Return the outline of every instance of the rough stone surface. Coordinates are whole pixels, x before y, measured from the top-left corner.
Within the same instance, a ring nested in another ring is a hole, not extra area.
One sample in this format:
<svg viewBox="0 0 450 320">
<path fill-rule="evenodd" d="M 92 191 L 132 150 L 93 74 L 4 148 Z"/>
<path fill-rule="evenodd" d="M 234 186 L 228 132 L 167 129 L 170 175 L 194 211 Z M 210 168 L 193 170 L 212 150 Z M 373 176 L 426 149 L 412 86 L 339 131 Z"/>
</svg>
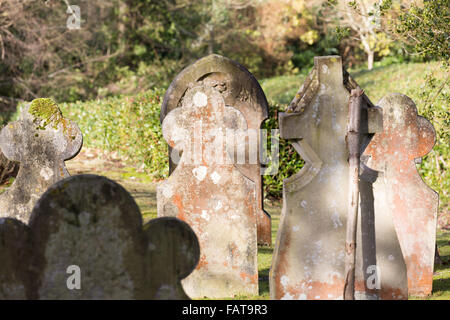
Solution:
<svg viewBox="0 0 450 320">
<path fill-rule="evenodd" d="M 18 299 L 22 300 L 32 298 L 30 287 L 32 276 L 28 269 L 31 253 L 31 245 L 28 238 L 28 227 L 20 221 L 10 218 L 0 218 L 0 300 L 9 300 Z"/>
<path fill-rule="evenodd" d="M 239 110 L 245 118 L 245 127 L 256 132 L 260 129 L 262 123 L 268 116 L 268 104 L 265 96 L 259 84 L 252 74 L 237 62 L 221 56 L 213 54 L 199 60 L 184 69 L 172 82 L 165 95 L 161 110 L 161 124 L 169 112 L 177 107 L 181 106 L 183 98 L 187 89 L 198 85 L 202 85 L 213 88 L 220 93 L 225 100 L 225 104 Z M 258 227 L 258 244 L 271 245 L 271 222 L 270 215 L 264 210 L 263 205 L 261 168 L 259 154 L 259 134 L 258 132 L 257 163 L 250 163 L 248 154 L 245 164 L 236 163 L 236 167 L 248 178 L 256 184 L 257 217 Z M 172 148 L 169 146 L 169 157 L 170 173 L 177 167 L 172 158 Z"/>
<path fill-rule="evenodd" d="M 0 133 L 0 147 L 5 156 L 9 159 L 20 163 L 20 169 L 14 182 L 0 197 L 0 217 L 13 217 L 27 224 L 33 206 L 46 189 L 54 183 L 70 175 L 63 162 L 76 156 L 82 145 L 82 133 L 74 122 L 63 118 L 56 124 L 48 123 L 44 120 L 29 113 L 30 104 L 22 110 L 20 119 L 5 126 Z M 60 116 L 60 110 L 56 106 L 55 112 Z"/>
<path fill-rule="evenodd" d="M 128 192 L 118 184 L 104 177 L 92 175 L 78 175 L 61 180 L 49 188 L 38 201 L 33 210 L 28 227 L 14 219 L 0 219 L 0 256 L 2 260 L 0 267 L 0 294 L 7 299 L 19 298 L 40 299 L 188 299 L 181 285 L 181 280 L 193 270 L 199 261 L 199 244 L 193 230 L 185 223 L 175 218 L 164 218 L 152 220 L 143 227 L 141 214 L 135 202 Z M 68 266 L 79 266 L 81 288 L 69 289 L 67 284 L 74 272 L 68 272 Z"/>
<path fill-rule="evenodd" d="M 240 294 L 258 294 L 258 286 L 255 183 L 242 174 L 232 162 L 216 161 L 228 158 L 228 152 L 221 142 L 217 144 L 216 138 L 227 128 L 227 123 L 238 123 L 244 120 L 242 114 L 234 108 L 227 108 L 221 94 L 207 85 L 190 88 L 185 94 L 182 106 L 171 111 L 165 118 L 162 125 L 163 135 L 170 145 L 184 151 L 178 165 L 169 178 L 158 186 L 157 193 L 158 216 L 174 216 L 186 221 L 193 229 L 199 239 L 201 252 L 200 261 L 195 271 L 181 283 L 190 297 L 229 297 Z M 198 150 L 214 150 L 215 154 L 211 157 L 207 152 L 199 154 Z M 201 144 L 197 143 L 191 139 L 202 137 Z"/>
<path fill-rule="evenodd" d="M 345 279 L 344 274 L 345 241 L 348 198 L 348 150 L 346 144 L 349 90 L 356 85 L 352 79 L 344 79 L 341 60 L 337 55 L 329 57 L 316 57 L 314 68 L 289 107 L 288 112 L 279 115 L 281 137 L 290 140 L 296 150 L 305 161 L 304 167 L 296 174 L 284 180 L 283 191 L 283 207 L 270 276 L 270 290 L 272 299 L 342 299 Z M 365 211 L 360 213 L 359 224 L 364 220 L 364 229 L 359 228 L 358 238 L 361 245 L 357 250 L 356 279 L 356 299 L 384 298 L 392 296 L 392 292 L 397 293 L 391 298 L 400 299 L 396 289 L 404 287 L 406 282 L 400 280 L 393 283 L 382 282 L 380 289 L 372 290 L 367 287 L 368 276 L 365 268 L 374 261 L 383 274 L 389 274 L 388 279 L 396 272 L 400 272 L 396 276 L 400 279 L 406 271 L 401 257 L 392 265 L 381 263 L 383 255 L 387 253 L 398 256 L 399 252 L 398 241 L 389 218 L 375 222 L 373 215 Z M 368 99 L 364 97 L 364 107 L 362 111 L 362 148 L 368 145 L 373 132 L 382 130 L 380 108 L 374 108 Z M 376 243 L 380 246 L 376 247 L 373 241 L 380 235 L 388 237 Z M 375 230 L 366 230 L 365 224 L 378 226 Z M 364 193 L 364 203 L 369 201 Z M 379 248 L 382 244 L 386 244 L 384 248 Z"/>
<path fill-rule="evenodd" d="M 418 173 L 415 163 L 415 159 L 423 157 L 433 148 L 435 141 L 435 131 L 430 122 L 417 114 L 417 109 L 413 101 L 405 95 L 395 93 L 386 96 L 379 101 L 379 105 L 383 110 L 384 131 L 376 134 L 363 154 L 367 165 L 378 172 L 382 180 L 384 195 L 379 201 L 386 211 L 392 216 L 407 268 L 408 280 L 408 291 L 410 295 L 427 295 L 431 293 L 434 261 L 438 203 L 438 194 L 426 185 Z"/>
</svg>

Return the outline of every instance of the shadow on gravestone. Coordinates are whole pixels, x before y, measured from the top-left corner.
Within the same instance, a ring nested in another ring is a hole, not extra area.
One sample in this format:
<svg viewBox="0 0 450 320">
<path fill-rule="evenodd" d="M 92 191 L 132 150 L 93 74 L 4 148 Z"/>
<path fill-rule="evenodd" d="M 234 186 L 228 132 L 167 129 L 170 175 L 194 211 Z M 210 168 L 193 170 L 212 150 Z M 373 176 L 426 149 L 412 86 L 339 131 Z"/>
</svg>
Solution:
<svg viewBox="0 0 450 320">
<path fill-rule="evenodd" d="M 305 161 L 304 167 L 297 173 L 283 181 L 283 208 L 270 275 L 270 291 L 272 299 L 342 299 L 345 279 L 344 272 L 345 243 L 348 199 L 348 151 L 346 143 L 349 91 L 358 85 L 343 70 L 340 56 L 315 57 L 315 66 L 290 105 L 287 112 L 279 115 L 281 137 L 290 140 L 297 151 Z M 358 228 L 358 243 L 357 247 L 355 295 L 357 299 L 374 299 L 385 297 L 404 299 L 406 286 L 406 270 L 399 245 L 389 213 L 381 212 L 374 213 L 364 209 L 360 214 L 359 221 L 364 224 Z M 373 107 L 372 103 L 364 95 L 361 123 L 362 142 L 361 149 L 366 147 L 374 133 L 382 130 L 380 109 Z M 371 277 L 374 267 L 391 277 L 395 273 L 396 281 L 390 282 L 372 283 Z M 361 193 L 361 205 L 368 207 L 374 203 L 370 201 L 371 188 L 367 186 Z M 387 254 L 397 257 L 396 261 L 390 264 L 381 259 Z"/>
<path fill-rule="evenodd" d="M 11 240 L 0 246 L 0 254 L 9 257 L 6 267 L 0 265 L 0 288 L 6 288 L 6 298 L 22 297 L 25 290 L 29 299 L 189 299 L 179 282 L 194 269 L 199 260 L 199 246 L 195 234 L 187 224 L 175 218 L 153 219 L 142 228 L 142 218 L 136 203 L 128 192 L 118 184 L 104 177 L 93 175 L 77 175 L 57 182 L 44 193 L 34 207 L 28 228 L 14 219 L 5 219 L 7 228 L 0 228 L 0 237 L 4 237 L 4 231 L 19 229 L 10 236 Z M 25 256 L 29 246 L 32 250 L 31 259 L 21 261 L 22 269 L 13 270 L 14 265 L 20 262 L 20 256 Z M 22 291 L 11 285 L 15 278 L 20 284 L 29 281 Z M 28 263 L 28 278 L 23 280 L 23 266 Z M 13 251 L 21 254 L 17 257 L 11 256 Z M 26 237 L 29 237 L 28 246 L 24 244 Z"/>
<path fill-rule="evenodd" d="M 236 167 L 248 178 L 256 184 L 257 218 L 257 228 L 258 244 L 265 245 L 271 245 L 271 216 L 263 209 L 263 190 L 261 172 L 261 138 L 259 132 L 262 123 L 268 116 L 268 104 L 264 93 L 259 84 L 252 74 L 237 62 L 219 55 L 213 54 L 199 60 L 185 68 L 172 82 L 165 94 L 161 109 L 160 119 L 161 123 L 170 111 L 180 106 L 187 89 L 198 85 L 202 85 L 213 88 L 221 94 L 227 106 L 235 108 L 241 112 L 245 119 L 247 132 L 242 131 L 243 135 L 255 133 L 256 138 L 253 144 L 246 140 L 247 148 L 255 148 L 257 162 L 252 164 L 250 160 L 251 155 L 247 154 L 243 165 L 236 161 Z M 172 155 L 180 152 L 173 149 L 169 145 L 169 172 L 173 172 L 177 165 Z"/>
<path fill-rule="evenodd" d="M 379 105 L 383 110 L 384 131 L 376 134 L 363 154 L 367 165 L 380 173 L 385 190 L 384 197 L 376 202 L 380 201 L 385 210 L 392 216 L 407 268 L 408 280 L 408 294 L 422 296 L 431 294 L 432 289 L 436 236 L 438 201 L 438 194 L 424 183 L 416 168 L 415 159 L 421 158 L 431 151 L 435 143 L 435 130 L 430 122 L 417 114 L 417 109 L 413 101 L 409 97 L 395 92 L 384 97 L 379 101 Z"/>
<path fill-rule="evenodd" d="M 22 300 L 30 298 L 32 296 L 30 284 L 32 280 L 32 274 L 29 269 L 30 263 L 30 259 L 32 251 L 29 239 L 29 230 L 27 226 L 18 220 L 10 218 L 0 218 L 0 300 Z"/>
<path fill-rule="evenodd" d="M 258 294 L 258 283 L 255 184 L 238 170 L 230 159 L 222 137 L 227 128 L 227 123 L 236 123 L 244 121 L 242 114 L 234 108 L 227 108 L 221 94 L 208 86 L 198 86 L 188 90 L 185 94 L 182 106 L 171 111 L 165 118 L 162 125 L 163 135 L 169 145 L 183 151 L 179 164 L 170 177 L 157 187 L 157 204 L 158 216 L 174 216 L 186 221 L 194 230 L 199 239 L 201 251 L 200 262 L 195 271 L 183 281 L 183 286 L 190 297 L 228 297 L 241 294 L 250 295 Z"/>
<path fill-rule="evenodd" d="M 71 159 L 77 155 L 82 146 L 82 134 L 76 123 L 64 118 L 56 104 L 50 99 L 36 99 L 22 109 L 19 120 L 8 124 L 0 132 L 0 147 L 5 156 L 10 160 L 20 162 L 20 169 L 14 182 L 0 197 L 0 217 L 13 217 L 27 224 L 33 206 L 45 190 L 54 183 L 70 175 L 69 174 L 63 161 Z"/>
</svg>

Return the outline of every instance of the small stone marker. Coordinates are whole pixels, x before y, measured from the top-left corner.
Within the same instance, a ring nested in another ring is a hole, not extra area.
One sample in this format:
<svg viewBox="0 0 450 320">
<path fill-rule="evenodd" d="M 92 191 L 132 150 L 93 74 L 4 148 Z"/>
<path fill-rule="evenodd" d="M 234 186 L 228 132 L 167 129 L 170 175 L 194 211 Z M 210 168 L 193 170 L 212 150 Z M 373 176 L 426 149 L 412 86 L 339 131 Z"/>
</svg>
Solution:
<svg viewBox="0 0 450 320">
<path fill-rule="evenodd" d="M 28 238 L 28 227 L 20 221 L 10 218 L 0 218 L 0 300 L 23 300 L 33 297 L 30 290 L 31 286 L 32 275 L 29 270 L 31 251 L 31 245 Z"/>
<path fill-rule="evenodd" d="M 363 154 L 367 160 L 367 164 L 370 168 L 378 171 L 382 177 L 386 195 L 380 200 L 381 204 L 392 217 L 407 267 L 408 281 L 408 291 L 410 295 L 427 295 L 431 293 L 432 289 L 436 234 L 438 202 L 438 194 L 425 184 L 417 171 L 415 160 L 424 156 L 433 148 L 435 141 L 435 131 L 430 122 L 417 114 L 417 109 L 413 101 L 405 95 L 399 94 L 390 94 L 380 100 L 379 105 L 383 110 L 384 131 L 376 134 Z"/>
<path fill-rule="evenodd" d="M 349 91 L 357 86 L 351 78 L 343 76 L 342 64 L 339 56 L 315 57 L 315 66 L 289 107 L 287 112 L 279 115 L 280 137 L 291 140 L 294 147 L 305 161 L 304 167 L 295 175 L 284 180 L 283 185 L 283 207 L 270 276 L 270 290 L 272 299 L 342 299 L 345 279 L 344 273 L 345 241 L 348 200 L 348 151 L 346 143 Z M 403 285 L 401 280 L 394 283 L 382 282 L 381 286 L 376 285 L 374 290 L 368 281 L 373 273 L 371 269 L 360 271 L 371 261 L 368 257 L 375 259 L 375 267 L 381 268 L 381 273 L 393 274 L 389 264 L 377 265 L 377 258 L 388 252 L 398 253 L 399 245 L 392 226 L 388 221 L 384 224 L 377 222 L 378 228 L 371 233 L 364 229 L 359 231 L 359 243 L 363 245 L 357 251 L 355 294 L 357 299 L 385 297 Z M 373 133 L 382 130 L 380 109 L 373 106 L 365 95 L 363 99 L 364 105 L 361 115 L 362 148 L 366 147 Z M 380 234 L 389 236 L 385 241 L 390 245 L 387 249 L 376 247 L 373 241 Z M 375 224 L 374 217 L 360 211 L 359 221 Z M 403 262 L 400 255 L 394 270 L 401 271 Z M 361 190 L 361 198 L 366 197 L 365 190 Z M 401 272 L 397 276 L 402 279 Z M 404 267 L 403 274 L 407 273 Z M 395 299 L 402 298 L 396 295 Z"/>
<path fill-rule="evenodd" d="M 226 107 L 223 97 L 219 92 L 208 86 L 198 86 L 187 90 L 183 99 L 182 106 L 171 111 L 164 119 L 162 126 L 163 135 L 169 145 L 183 151 L 180 161 L 170 177 L 158 186 L 157 193 L 158 216 L 170 216 L 177 217 L 187 222 L 193 229 L 199 239 L 201 252 L 200 262 L 195 271 L 182 282 L 187 294 L 192 297 L 229 297 L 240 294 L 254 295 L 258 293 L 258 286 L 255 183 L 241 173 L 228 158 L 228 151 L 219 138 L 226 131 L 228 123 L 241 123 L 245 120 L 240 112 L 233 108 Z M 213 150 L 214 156 L 204 150 Z"/>
<path fill-rule="evenodd" d="M 31 266 L 38 271 L 33 284 L 34 289 L 39 299 L 188 299 L 179 282 L 197 265 L 199 257 L 198 241 L 189 226 L 175 218 L 157 219 L 150 221 L 143 229 L 140 211 L 133 199 L 126 190 L 118 184 L 104 177 L 92 175 L 77 175 L 60 181 L 49 188 L 43 195 L 34 207 L 30 221 L 31 238 L 34 245 Z"/>
<path fill-rule="evenodd" d="M 168 113 L 181 105 L 186 90 L 194 86 L 202 85 L 213 88 L 221 94 L 227 106 L 233 107 L 241 112 L 245 119 L 244 127 L 239 129 L 248 129 L 248 132 L 254 133 L 256 146 L 251 145 L 250 148 L 256 149 L 255 163 L 248 160 L 252 157 L 247 154 L 244 163 L 235 163 L 236 167 L 248 178 L 256 184 L 256 204 L 258 209 L 257 216 L 257 228 L 258 244 L 265 245 L 271 245 L 271 217 L 263 208 L 263 201 L 260 150 L 261 145 L 259 131 L 262 123 L 268 116 L 268 104 L 264 93 L 259 84 L 252 74 L 241 65 L 234 61 L 216 54 L 212 54 L 197 61 L 183 70 L 173 81 L 166 92 L 162 106 L 160 119 L 162 123 Z M 169 146 L 169 167 L 171 174 L 177 166 L 173 158 L 173 150 Z M 249 149 L 248 143 L 253 143 L 247 141 L 247 149 Z"/>
<path fill-rule="evenodd" d="M 0 217 L 13 217 L 27 224 L 32 209 L 35 203 L 46 189 L 54 183 L 70 175 L 63 162 L 76 156 L 81 148 L 82 144 L 82 135 L 76 123 L 64 118 L 56 104 L 50 99 L 36 99 L 22 110 L 20 120 L 10 123 L 3 128 L 0 134 L 0 147 L 5 156 L 11 160 L 20 162 L 20 169 L 14 182 L 0 197 Z"/>
</svg>

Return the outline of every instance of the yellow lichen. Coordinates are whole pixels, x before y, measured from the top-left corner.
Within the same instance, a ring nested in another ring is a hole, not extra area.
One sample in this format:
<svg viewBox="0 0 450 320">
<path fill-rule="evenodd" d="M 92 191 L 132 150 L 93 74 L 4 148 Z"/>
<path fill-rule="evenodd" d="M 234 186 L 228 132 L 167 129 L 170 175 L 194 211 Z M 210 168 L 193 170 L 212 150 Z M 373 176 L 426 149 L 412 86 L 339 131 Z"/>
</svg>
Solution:
<svg viewBox="0 0 450 320">
<path fill-rule="evenodd" d="M 48 125 L 51 125 L 56 131 L 60 123 L 63 127 L 63 132 L 68 134 L 68 129 L 69 121 L 64 118 L 61 111 L 55 102 L 55 101 L 50 98 L 39 98 L 33 100 L 30 105 L 28 112 L 34 117 L 33 122 L 39 125 L 38 126 L 37 129 L 45 130 Z M 71 138 L 74 139 L 74 137 Z"/>
<path fill-rule="evenodd" d="M 45 130 L 48 124 L 51 124 L 55 130 L 63 119 L 62 113 L 61 112 L 57 105 L 52 99 L 48 98 L 39 98 L 32 101 L 28 111 L 34 118 L 34 122 L 39 124 L 38 130 L 39 129 Z"/>
</svg>

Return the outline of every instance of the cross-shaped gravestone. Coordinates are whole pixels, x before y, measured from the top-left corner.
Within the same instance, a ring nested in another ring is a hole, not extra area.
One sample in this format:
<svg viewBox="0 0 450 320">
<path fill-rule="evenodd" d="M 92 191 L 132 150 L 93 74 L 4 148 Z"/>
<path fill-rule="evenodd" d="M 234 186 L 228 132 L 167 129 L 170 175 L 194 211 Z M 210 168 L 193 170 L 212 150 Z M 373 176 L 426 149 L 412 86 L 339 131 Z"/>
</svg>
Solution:
<svg viewBox="0 0 450 320">
<path fill-rule="evenodd" d="M 379 101 L 379 105 L 383 110 L 383 132 L 377 133 L 371 141 L 363 155 L 369 167 L 377 171 L 382 178 L 385 190 L 385 196 L 380 201 L 384 208 L 393 218 L 395 227 L 407 266 L 408 282 L 408 291 L 410 295 L 429 295 L 432 289 L 438 202 L 438 194 L 425 184 L 417 171 L 415 160 L 424 156 L 433 148 L 435 141 L 435 131 L 430 122 L 417 114 L 417 109 L 413 101 L 405 95 L 399 94 L 389 94 Z"/>
<path fill-rule="evenodd" d="M 287 113 L 279 114 L 280 134 L 282 138 L 291 140 L 294 147 L 305 161 L 304 167 L 296 174 L 283 181 L 283 208 L 272 265 L 270 277 L 270 285 L 271 297 L 275 299 L 342 299 L 345 281 L 344 270 L 349 173 L 348 162 L 348 149 L 346 143 L 349 91 L 357 85 L 348 75 L 344 78 L 341 60 L 339 56 L 315 57 L 315 66 L 289 107 Z M 374 241 L 378 233 L 388 235 L 387 241 L 390 246 L 387 251 L 391 254 L 399 254 L 399 246 L 393 229 L 392 222 L 387 221 L 385 225 L 381 224 L 377 230 L 359 230 L 360 247 L 357 268 L 356 294 L 357 298 L 369 298 L 382 292 L 384 296 L 397 289 L 396 284 L 389 283 L 374 290 L 366 284 L 366 272 L 363 268 L 371 258 L 376 258 L 385 253 L 376 248 Z M 362 115 L 362 149 L 366 146 L 373 132 L 382 131 L 380 108 L 373 107 L 368 98 L 364 95 Z M 374 217 L 361 212 L 366 222 L 374 223 Z M 377 266 L 384 271 L 392 266 L 382 264 Z M 400 267 L 394 270 L 401 270 L 401 261 L 396 260 Z"/>
<path fill-rule="evenodd" d="M 244 161 L 236 160 L 235 165 L 244 175 L 256 184 L 257 225 L 258 244 L 271 245 L 271 219 L 269 214 L 264 211 L 262 186 L 260 150 L 261 143 L 259 130 L 263 121 L 268 117 L 268 104 L 265 96 L 259 84 L 252 74 L 237 62 L 221 56 L 213 54 L 196 61 L 181 72 L 173 81 L 166 92 L 162 106 L 160 119 L 162 123 L 168 113 L 172 110 L 180 106 L 187 89 L 198 85 L 202 85 L 213 88 L 221 94 L 227 106 L 231 106 L 240 111 L 245 119 L 244 126 L 242 134 L 248 134 L 250 138 L 246 141 L 247 145 L 247 150 L 252 149 L 255 153 L 255 161 L 252 161 L 252 155 L 246 154 Z M 171 174 L 178 165 L 173 158 L 174 150 L 169 146 L 169 167 Z"/>
<path fill-rule="evenodd" d="M 180 162 L 169 178 L 158 186 L 157 193 L 158 216 L 174 216 L 186 221 L 194 230 L 199 239 L 201 252 L 200 262 L 195 271 L 183 281 L 183 286 L 190 297 L 229 297 L 240 294 L 258 294 L 255 184 L 241 173 L 230 160 L 228 151 L 224 144 L 224 135 L 229 124 L 241 123 L 245 120 L 239 111 L 233 108 L 227 107 L 221 94 L 209 86 L 197 86 L 186 91 L 181 108 L 176 108 L 166 115 L 162 125 L 163 135 L 169 145 L 183 151 Z"/>
<path fill-rule="evenodd" d="M 185 223 L 175 218 L 162 218 L 152 220 L 143 227 L 141 214 L 137 205 L 129 193 L 118 184 L 104 177 L 92 175 L 79 175 L 63 179 L 50 187 L 37 202 L 32 212 L 28 227 L 14 219 L 0 219 L 0 258 L 0 296 L 9 299 L 17 298 L 48 299 L 188 299 L 181 285 L 181 280 L 195 268 L 199 259 L 199 245 L 193 230 Z"/>
<path fill-rule="evenodd" d="M 61 112 L 55 103 L 50 99 L 35 99 L 30 104 L 24 107 L 19 120 L 8 124 L 3 128 L 0 134 L 0 147 L 5 156 L 9 159 L 20 163 L 20 169 L 14 182 L 0 197 L 0 217 L 12 217 L 27 223 L 32 209 L 36 201 L 45 190 L 54 183 L 69 175 L 64 162 L 76 156 L 81 148 L 82 144 L 82 135 L 77 124 L 63 117 Z"/>
</svg>

